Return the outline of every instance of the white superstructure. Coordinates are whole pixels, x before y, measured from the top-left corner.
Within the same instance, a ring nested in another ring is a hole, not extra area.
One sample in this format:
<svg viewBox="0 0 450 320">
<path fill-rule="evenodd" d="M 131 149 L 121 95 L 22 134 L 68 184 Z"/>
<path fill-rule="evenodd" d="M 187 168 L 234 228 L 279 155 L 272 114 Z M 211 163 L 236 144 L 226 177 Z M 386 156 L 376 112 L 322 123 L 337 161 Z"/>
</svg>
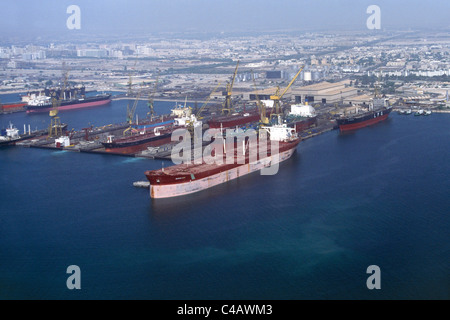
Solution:
<svg viewBox="0 0 450 320">
<path fill-rule="evenodd" d="M 315 108 L 310 105 L 302 104 L 296 104 L 291 106 L 291 110 L 289 114 L 289 115 L 305 117 L 314 117 L 316 116 L 316 112 Z"/>
</svg>

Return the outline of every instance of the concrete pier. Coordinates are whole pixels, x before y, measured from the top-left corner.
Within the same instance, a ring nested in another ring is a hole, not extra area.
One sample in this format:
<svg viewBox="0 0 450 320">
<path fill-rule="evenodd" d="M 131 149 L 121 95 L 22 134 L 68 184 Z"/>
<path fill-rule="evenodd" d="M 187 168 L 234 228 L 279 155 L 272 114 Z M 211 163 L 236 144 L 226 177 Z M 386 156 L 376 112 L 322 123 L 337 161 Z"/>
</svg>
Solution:
<svg viewBox="0 0 450 320">
<path fill-rule="evenodd" d="M 21 141 L 15 145 L 28 148 L 36 148 L 54 150 L 61 150 L 75 152 L 126 157 L 139 157 L 154 160 L 171 160 L 172 149 L 179 142 L 173 142 L 155 147 L 148 147 L 144 150 L 134 153 L 130 153 L 126 154 L 112 151 L 106 151 L 102 143 L 106 141 L 107 137 L 111 135 L 118 137 L 123 136 L 123 131 L 130 127 L 128 123 L 124 123 L 112 125 L 112 124 L 99 127 L 86 128 L 80 131 L 69 131 L 64 134 L 70 138 L 70 145 L 63 147 L 56 147 L 55 138 L 50 138 L 46 135 L 41 135 L 32 139 Z M 329 117 L 324 117 L 319 120 L 317 126 L 306 130 L 299 134 L 302 140 L 308 139 L 326 132 L 336 129 L 336 122 Z M 202 148 L 202 154 L 205 146 L 209 143 L 204 141 Z M 192 148 L 192 154 L 194 154 L 194 148 Z"/>
</svg>

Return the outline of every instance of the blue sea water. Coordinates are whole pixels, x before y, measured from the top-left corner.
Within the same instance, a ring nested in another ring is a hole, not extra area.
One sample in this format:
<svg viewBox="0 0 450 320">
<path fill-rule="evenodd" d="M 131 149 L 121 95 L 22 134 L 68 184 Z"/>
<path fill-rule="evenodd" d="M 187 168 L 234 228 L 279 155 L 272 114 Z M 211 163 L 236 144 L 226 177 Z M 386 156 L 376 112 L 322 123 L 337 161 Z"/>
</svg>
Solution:
<svg viewBox="0 0 450 320">
<path fill-rule="evenodd" d="M 450 210 L 450 114 L 436 114 L 426 117 L 402 116 L 392 113 L 387 121 L 347 134 L 332 131 L 302 142 L 293 157 L 281 165 L 278 174 L 271 176 L 252 175 L 190 196 L 171 199 L 151 200 L 146 189 L 137 189 L 132 186 L 133 181 L 145 180 L 144 171 L 170 165 L 161 161 L 11 147 L 0 150 L 0 299 L 332 299 L 449 299 Z M 127 101 L 113 101 L 111 105 L 88 110 L 60 112 L 61 120 L 76 128 L 125 121 Z M 19 129 L 26 122 L 44 129 L 49 123 L 48 115 L 0 115 L 0 128 L 12 121 Z M 66 268 L 77 264 L 81 270 L 81 290 L 68 290 Z M 381 289 L 368 290 L 366 268 L 375 264 L 381 269 Z M 157 102 L 157 112 L 167 112 L 175 103 Z M 147 110 L 143 101 L 137 109 L 143 118 Z"/>
</svg>

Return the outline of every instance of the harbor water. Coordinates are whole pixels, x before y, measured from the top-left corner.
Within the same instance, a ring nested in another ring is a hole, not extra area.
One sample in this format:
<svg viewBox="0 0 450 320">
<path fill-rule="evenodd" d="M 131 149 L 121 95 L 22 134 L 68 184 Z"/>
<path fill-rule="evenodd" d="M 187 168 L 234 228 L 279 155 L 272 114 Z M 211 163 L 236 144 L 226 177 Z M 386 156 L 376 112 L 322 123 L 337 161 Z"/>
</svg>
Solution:
<svg viewBox="0 0 450 320">
<path fill-rule="evenodd" d="M 274 299 L 449 299 L 450 209 L 450 114 L 436 114 L 426 117 L 405 116 L 392 113 L 386 121 L 351 133 L 341 134 L 335 130 L 301 142 L 292 158 L 282 164 L 277 175 L 263 176 L 256 173 L 187 197 L 151 200 L 146 189 L 133 187 L 133 181 L 145 180 L 144 171 L 171 165 L 166 161 L 10 147 L 0 149 L 0 299 Z M 98 108 L 60 112 L 61 121 L 77 130 L 92 125 L 98 126 L 125 121 L 127 100 L 121 100 Z M 26 124 L 43 129 L 51 122 L 48 114 L 36 115 L 18 114 L 0 115 L 0 127 L 6 127 L 10 121 L 20 129 Z M 78 265 L 81 272 L 81 290 L 69 290 L 66 285 L 68 277 L 67 266 Z M 368 277 L 367 268 L 373 264 L 380 268 L 381 289 L 369 290 L 366 284 Z M 155 102 L 158 114 L 169 112 L 174 102 Z M 137 110 L 140 117 L 145 117 L 147 110 L 143 100 Z"/>
</svg>

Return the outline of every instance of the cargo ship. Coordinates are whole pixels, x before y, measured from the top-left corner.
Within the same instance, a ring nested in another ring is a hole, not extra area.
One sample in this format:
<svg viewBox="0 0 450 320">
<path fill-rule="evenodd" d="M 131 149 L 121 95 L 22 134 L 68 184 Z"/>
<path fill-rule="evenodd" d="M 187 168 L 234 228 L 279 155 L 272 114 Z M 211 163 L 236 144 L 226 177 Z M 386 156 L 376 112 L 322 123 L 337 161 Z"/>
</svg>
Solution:
<svg viewBox="0 0 450 320">
<path fill-rule="evenodd" d="M 169 143 L 171 139 L 171 135 L 173 131 L 172 127 L 168 128 L 164 127 L 155 127 L 152 131 L 148 132 L 138 132 L 130 136 L 128 136 L 117 138 L 113 136 L 108 136 L 106 142 L 102 142 L 106 152 L 116 153 L 121 154 L 131 154 L 143 151 L 149 147 L 153 147 L 158 146 Z"/>
<path fill-rule="evenodd" d="M 33 138 L 38 134 L 35 133 L 31 133 L 31 129 L 28 134 L 20 135 L 18 129 L 14 127 L 12 123 L 10 123 L 8 128 L 1 131 L 0 140 L 0 147 L 5 146 L 15 145 L 17 142 Z"/>
<path fill-rule="evenodd" d="M 356 108 L 355 112 L 350 114 L 341 116 L 341 117 L 336 119 L 338 125 L 341 132 L 354 130 L 375 124 L 376 123 L 386 120 L 392 110 L 392 106 L 387 105 L 386 99 L 374 99 L 372 103 L 368 107 L 366 111 L 360 111 L 360 108 Z"/>
<path fill-rule="evenodd" d="M 75 99 L 65 99 L 61 101 L 60 106 L 58 106 L 58 111 L 77 109 L 105 105 L 111 102 L 111 94 L 98 94 L 98 95 L 87 97 Z M 52 98 L 47 96 L 40 96 L 36 98 L 29 101 L 26 107 L 27 113 L 31 113 L 48 112 L 53 109 Z"/>
<path fill-rule="evenodd" d="M 162 115 L 157 117 L 153 116 L 149 118 L 145 119 L 141 121 L 137 119 L 136 122 L 132 124 L 132 128 L 138 131 L 143 132 L 154 129 L 156 127 L 167 127 L 183 125 L 186 123 L 186 120 L 191 120 L 192 108 L 184 106 L 177 106 L 171 110 L 171 114 L 167 115 Z"/>
<path fill-rule="evenodd" d="M 1 104 L 0 107 L 0 112 L 8 113 L 11 112 L 24 111 L 27 104 L 26 102 L 16 102 L 14 103 Z"/>
<path fill-rule="evenodd" d="M 372 110 L 352 116 L 342 117 L 337 119 L 337 123 L 341 132 L 354 130 L 368 126 L 369 126 L 387 119 L 388 116 L 392 109 L 391 107 L 387 108 L 384 108 L 376 110 Z"/>
<path fill-rule="evenodd" d="M 250 161 L 249 154 L 255 151 L 257 155 L 260 146 L 248 147 L 245 158 L 245 163 L 239 162 L 238 157 L 239 148 L 234 147 L 234 160 L 232 164 L 227 158 L 221 163 L 206 161 L 203 158 L 201 164 L 189 163 L 184 163 L 161 169 L 146 172 L 145 174 L 150 184 L 150 198 L 167 198 L 187 195 L 201 191 L 271 166 L 277 164 L 290 158 L 295 151 L 300 139 L 294 129 L 284 124 L 264 127 L 264 126 L 259 129 L 267 132 L 270 141 L 276 141 L 278 144 L 278 152 L 271 152 L 271 142 L 267 147 L 267 153 L 264 157 L 258 156 L 256 161 Z"/>
<path fill-rule="evenodd" d="M 146 120 L 142 123 L 137 122 L 131 125 L 129 129 L 124 131 L 131 131 L 131 135 L 119 138 L 115 138 L 114 136 L 108 136 L 107 141 L 102 143 L 106 152 L 125 154 L 131 154 L 146 150 L 149 147 L 155 147 L 170 143 L 172 132 L 177 129 L 184 128 L 189 124 L 202 124 L 202 122 L 197 120 L 196 116 L 191 113 L 191 108 L 178 108 L 172 109 L 172 113 L 168 116 L 157 119 Z"/>
</svg>

